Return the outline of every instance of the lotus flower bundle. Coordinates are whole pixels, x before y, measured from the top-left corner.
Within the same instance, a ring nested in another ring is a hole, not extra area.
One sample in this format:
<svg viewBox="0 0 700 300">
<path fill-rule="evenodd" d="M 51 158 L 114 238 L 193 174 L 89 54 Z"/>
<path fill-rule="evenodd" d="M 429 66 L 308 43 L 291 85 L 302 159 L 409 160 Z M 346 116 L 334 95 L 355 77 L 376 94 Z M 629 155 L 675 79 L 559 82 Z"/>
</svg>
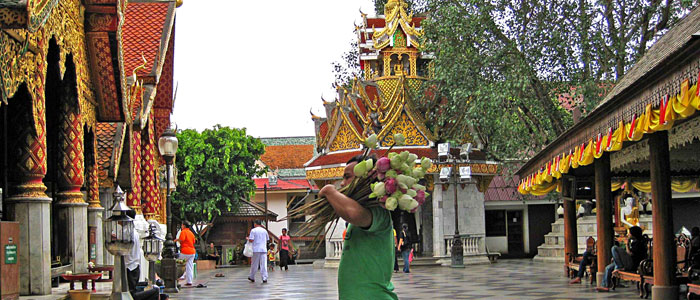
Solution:
<svg viewBox="0 0 700 300">
<path fill-rule="evenodd" d="M 352 182 L 338 191 L 356 201 L 364 207 L 368 208 L 380 206 L 391 211 L 398 209 L 413 213 L 424 203 L 428 194 L 425 186 L 418 184 L 432 166 L 432 161 L 428 158 L 424 157 L 419 160 L 417 155 L 406 151 L 398 153 L 390 151 L 395 146 L 404 146 L 405 138 L 401 133 L 393 136 L 395 143 L 385 152 L 386 156 L 380 157 L 375 163 L 370 157 L 377 147 L 377 137 L 374 133 L 365 140 L 366 149 L 360 162 L 355 165 L 353 170 L 355 177 Z M 331 206 L 325 198 L 319 198 L 300 207 L 291 209 L 287 218 L 296 218 L 309 216 L 300 233 L 302 235 L 314 234 L 317 238 L 316 243 L 320 242 L 328 231 L 335 227 L 339 218 Z M 334 226 L 326 226 L 330 223 Z"/>
</svg>

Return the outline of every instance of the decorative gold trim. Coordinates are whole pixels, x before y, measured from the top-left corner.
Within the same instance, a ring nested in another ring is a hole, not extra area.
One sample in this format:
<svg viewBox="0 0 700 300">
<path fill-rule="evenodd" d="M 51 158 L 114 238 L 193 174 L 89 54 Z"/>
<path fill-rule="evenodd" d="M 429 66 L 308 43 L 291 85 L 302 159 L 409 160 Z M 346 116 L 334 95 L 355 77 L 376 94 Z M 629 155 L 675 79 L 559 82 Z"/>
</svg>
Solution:
<svg viewBox="0 0 700 300">
<path fill-rule="evenodd" d="M 310 180 L 313 179 L 317 180 L 322 179 L 327 179 L 342 178 L 345 167 L 336 167 L 332 168 L 328 168 L 312 170 L 306 170 L 306 178 Z"/>
</svg>

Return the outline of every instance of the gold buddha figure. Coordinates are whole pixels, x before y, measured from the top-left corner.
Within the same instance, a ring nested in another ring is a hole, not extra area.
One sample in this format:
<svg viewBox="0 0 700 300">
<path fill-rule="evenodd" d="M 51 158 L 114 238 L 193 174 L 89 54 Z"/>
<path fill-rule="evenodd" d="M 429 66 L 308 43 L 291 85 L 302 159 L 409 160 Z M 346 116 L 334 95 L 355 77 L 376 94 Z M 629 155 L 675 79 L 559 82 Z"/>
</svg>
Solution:
<svg viewBox="0 0 700 300">
<path fill-rule="evenodd" d="M 634 199 L 631 195 L 624 198 L 624 207 L 620 207 L 620 219 L 622 224 L 627 228 L 635 226 L 639 226 L 639 211 L 638 207 L 634 203 Z"/>
<path fill-rule="evenodd" d="M 401 64 L 398 64 L 394 65 L 394 75 L 399 76 L 403 76 L 404 74 L 403 69 Z"/>
</svg>

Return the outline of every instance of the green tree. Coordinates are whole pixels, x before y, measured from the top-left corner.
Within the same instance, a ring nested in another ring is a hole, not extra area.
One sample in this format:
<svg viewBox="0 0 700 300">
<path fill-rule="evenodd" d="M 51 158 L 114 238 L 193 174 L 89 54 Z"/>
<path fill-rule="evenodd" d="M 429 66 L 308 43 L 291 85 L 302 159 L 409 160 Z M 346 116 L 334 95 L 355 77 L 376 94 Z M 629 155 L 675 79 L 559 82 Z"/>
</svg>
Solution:
<svg viewBox="0 0 700 300">
<path fill-rule="evenodd" d="M 202 237 L 198 229 L 202 226 L 195 226 L 195 232 L 201 242 L 206 240 L 216 218 L 225 212 L 235 212 L 238 208 L 240 198 L 250 199 L 255 190 L 255 184 L 252 177 L 256 175 L 262 175 L 264 171 L 255 163 L 265 151 L 265 145 L 258 139 L 247 135 L 245 129 L 232 128 L 216 125 L 211 129 L 207 129 L 200 133 L 192 129 L 188 129 L 178 132 L 179 147 L 176 160 L 178 185 L 177 189 L 171 196 L 173 216 L 182 221 L 187 220 L 192 224 L 207 225 L 208 229 Z"/>
<path fill-rule="evenodd" d="M 426 0 L 425 7 L 428 17 L 422 24 L 425 31 L 425 51 L 436 53 L 434 80 L 424 85 L 425 91 L 413 100 L 429 122 L 429 127 L 443 140 L 462 140 L 465 130 L 469 131 L 492 157 L 499 159 L 524 158 L 539 150 L 572 125 L 571 113 L 559 107 L 558 98 L 562 94 L 575 99 L 582 99 L 580 109 L 590 111 L 604 98 L 605 90 L 615 83 L 629 68 L 667 29 L 688 12 L 694 1 L 654 0 L 615 1 L 609 0 L 552 0 L 530 1 L 508 0 Z"/>
</svg>

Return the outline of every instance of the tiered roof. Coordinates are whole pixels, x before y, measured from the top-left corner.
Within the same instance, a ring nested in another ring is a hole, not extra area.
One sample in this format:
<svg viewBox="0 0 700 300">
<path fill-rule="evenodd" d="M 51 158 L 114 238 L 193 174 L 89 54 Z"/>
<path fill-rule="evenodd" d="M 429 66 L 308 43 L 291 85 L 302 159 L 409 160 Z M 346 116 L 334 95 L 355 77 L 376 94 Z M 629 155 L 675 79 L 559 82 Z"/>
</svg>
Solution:
<svg viewBox="0 0 700 300">
<path fill-rule="evenodd" d="M 309 171 L 314 171 L 315 177 L 320 174 L 318 169 L 334 168 L 345 163 L 355 152 L 359 153 L 365 138 L 373 134 L 377 135 L 380 147 L 388 147 L 393 145 L 393 134 L 402 133 L 406 138 L 406 145 L 418 154 L 434 157 L 435 151 L 430 150 L 435 140 L 433 133 L 426 127 L 420 113 L 414 111 L 412 102 L 416 97 L 422 83 L 426 78 L 430 55 L 421 52 L 419 41 L 423 34 L 419 26 L 423 17 L 415 17 L 406 11 L 407 5 L 403 0 L 391 0 L 385 5 L 385 16 L 369 17 L 363 13 L 363 25 L 357 28 L 361 67 L 364 74 L 362 78 L 356 78 L 350 86 L 339 87 L 336 100 L 331 102 L 323 100 L 326 117 L 311 115 L 315 125 L 317 149 L 321 154 L 307 162 L 307 178 L 316 179 L 309 176 Z M 337 177 L 341 174 L 336 170 L 323 176 Z"/>
</svg>

